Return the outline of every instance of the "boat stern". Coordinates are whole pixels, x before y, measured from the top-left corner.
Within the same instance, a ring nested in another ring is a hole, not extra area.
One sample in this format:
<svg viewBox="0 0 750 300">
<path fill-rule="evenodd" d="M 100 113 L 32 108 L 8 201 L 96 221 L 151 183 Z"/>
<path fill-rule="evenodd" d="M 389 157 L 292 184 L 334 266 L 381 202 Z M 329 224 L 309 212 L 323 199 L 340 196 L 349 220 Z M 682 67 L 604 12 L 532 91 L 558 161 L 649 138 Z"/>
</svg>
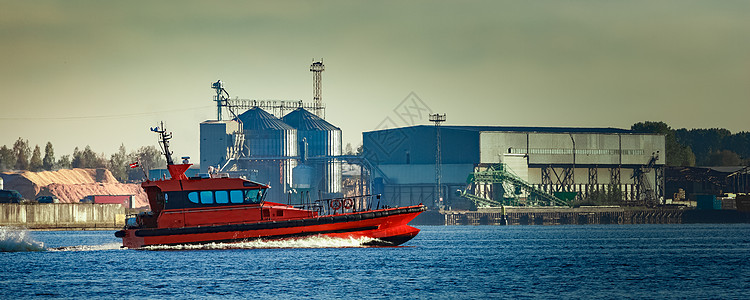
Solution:
<svg viewBox="0 0 750 300">
<path fill-rule="evenodd" d="M 139 237 L 135 235 L 135 230 L 129 229 L 126 229 L 115 232 L 115 236 L 122 239 L 123 243 L 123 247 L 134 249 L 141 248 L 145 243 L 143 237 Z"/>
<path fill-rule="evenodd" d="M 374 236 L 376 239 L 370 242 L 366 243 L 366 245 L 373 246 L 398 246 L 407 242 L 416 236 L 420 231 L 420 229 L 407 225 L 401 225 L 403 226 L 389 228 L 382 231 L 376 233 Z"/>
</svg>

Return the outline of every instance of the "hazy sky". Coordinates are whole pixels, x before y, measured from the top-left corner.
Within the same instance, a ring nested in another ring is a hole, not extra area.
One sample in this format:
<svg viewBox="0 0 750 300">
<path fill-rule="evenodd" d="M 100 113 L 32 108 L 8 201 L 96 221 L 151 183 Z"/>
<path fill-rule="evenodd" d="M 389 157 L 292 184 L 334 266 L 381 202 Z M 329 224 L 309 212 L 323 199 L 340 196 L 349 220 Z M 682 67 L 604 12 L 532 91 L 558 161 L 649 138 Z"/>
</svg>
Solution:
<svg viewBox="0 0 750 300">
<path fill-rule="evenodd" d="M 434 112 L 448 113 L 446 125 L 588 126 L 629 128 L 635 122 L 661 119 L 674 128 L 727 128 L 734 132 L 750 130 L 750 1 L 488 1 L 321 1 L 299 2 L 199 1 L 0 1 L 0 144 L 11 145 L 19 136 L 41 146 L 51 140 L 58 155 L 70 154 L 75 146 L 90 146 L 96 151 L 112 154 L 123 142 L 129 151 L 144 145 L 156 145 L 156 135 L 147 130 L 163 119 L 174 133 L 173 148 L 176 156 L 199 156 L 199 122 L 216 117 L 211 82 L 221 79 L 232 96 L 253 99 L 312 99 L 311 58 L 324 58 L 323 99 L 327 106 L 327 120 L 343 129 L 344 143 L 360 144 L 362 131 L 374 130 L 387 118 L 397 125 L 408 125 L 393 111 L 413 92 Z M 419 124 L 429 124 L 426 117 Z"/>
</svg>

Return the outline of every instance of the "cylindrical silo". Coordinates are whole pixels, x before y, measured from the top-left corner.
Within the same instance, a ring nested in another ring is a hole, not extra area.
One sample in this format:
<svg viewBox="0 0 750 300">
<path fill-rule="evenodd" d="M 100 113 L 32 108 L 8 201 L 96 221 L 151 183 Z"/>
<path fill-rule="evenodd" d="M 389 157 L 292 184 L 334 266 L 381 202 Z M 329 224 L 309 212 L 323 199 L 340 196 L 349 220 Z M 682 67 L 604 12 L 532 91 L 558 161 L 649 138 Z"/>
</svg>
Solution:
<svg viewBox="0 0 750 300">
<path fill-rule="evenodd" d="M 297 134 L 298 142 L 302 143 L 305 138 L 307 145 L 307 151 L 306 155 L 310 164 L 314 165 L 318 171 L 316 172 L 322 176 L 322 184 L 319 188 L 323 193 L 332 194 L 342 193 L 342 185 L 341 162 L 332 157 L 341 155 L 342 146 L 341 129 L 333 125 L 312 113 L 302 108 L 298 108 L 282 118 L 285 123 L 297 129 Z"/>
<path fill-rule="evenodd" d="M 270 183 L 272 187 L 267 197 L 269 201 L 285 202 L 286 198 L 286 193 L 292 184 L 292 170 L 296 165 L 296 160 L 289 158 L 297 156 L 297 130 L 271 114 L 258 107 L 254 107 L 238 116 L 242 124 L 245 142 L 245 146 L 242 152 L 244 156 L 242 168 L 248 170 L 260 183 Z"/>
</svg>

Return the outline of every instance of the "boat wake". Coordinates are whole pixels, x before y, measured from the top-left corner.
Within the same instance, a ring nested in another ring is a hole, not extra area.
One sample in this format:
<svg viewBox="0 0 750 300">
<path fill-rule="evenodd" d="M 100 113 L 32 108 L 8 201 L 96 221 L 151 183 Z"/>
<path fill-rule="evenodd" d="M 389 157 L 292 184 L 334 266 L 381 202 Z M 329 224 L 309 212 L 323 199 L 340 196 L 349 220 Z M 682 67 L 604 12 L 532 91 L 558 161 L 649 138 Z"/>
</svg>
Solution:
<svg viewBox="0 0 750 300">
<path fill-rule="evenodd" d="M 5 227 L 0 227 L 0 252 L 20 252 L 43 251 L 45 250 L 43 243 L 35 241 L 28 236 L 28 232 L 26 230 L 22 230 Z"/>
<path fill-rule="evenodd" d="M 323 236 L 312 236 L 302 238 L 275 240 L 266 240 L 260 239 L 234 243 L 218 243 L 174 245 L 147 246 L 139 249 L 144 250 L 211 250 L 234 249 L 272 249 L 295 248 L 345 248 L 368 247 L 368 245 L 379 240 L 367 237 L 355 238 L 339 238 Z M 44 243 L 33 240 L 29 235 L 27 230 L 18 228 L 0 227 L 0 252 L 31 252 L 48 251 L 53 252 L 76 251 L 101 251 L 127 249 L 121 247 L 122 243 L 113 243 L 98 245 L 80 245 L 50 248 L 52 247 L 44 247 Z"/>
<path fill-rule="evenodd" d="M 28 231 L 24 229 L 5 227 L 0 227 L 0 252 L 17 252 L 62 251 L 93 251 L 116 250 L 121 248 L 121 243 L 115 243 L 99 245 L 83 245 L 49 248 L 45 247 L 43 242 L 39 242 L 34 240 L 28 235 Z"/>
<path fill-rule="evenodd" d="M 203 244 L 171 245 L 147 246 L 140 249 L 147 250 L 211 250 L 234 249 L 268 249 L 291 248 L 344 248 L 367 247 L 367 244 L 371 243 L 377 239 L 367 237 L 355 238 L 338 238 L 322 236 L 313 236 L 304 238 L 275 240 L 261 240 L 263 239 L 234 243 L 213 243 Z"/>
<path fill-rule="evenodd" d="M 110 243 L 112 244 L 94 245 L 84 245 L 72 246 L 52 248 L 47 248 L 46 251 L 93 251 L 116 250 L 120 250 L 122 245 L 121 243 Z"/>
</svg>

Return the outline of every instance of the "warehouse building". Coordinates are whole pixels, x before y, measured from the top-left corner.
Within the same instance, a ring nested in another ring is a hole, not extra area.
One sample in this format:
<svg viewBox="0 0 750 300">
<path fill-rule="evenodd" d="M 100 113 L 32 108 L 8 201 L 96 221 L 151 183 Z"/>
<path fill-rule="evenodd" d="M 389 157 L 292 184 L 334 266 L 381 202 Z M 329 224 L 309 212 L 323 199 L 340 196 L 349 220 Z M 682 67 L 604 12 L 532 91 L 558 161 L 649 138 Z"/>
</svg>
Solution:
<svg viewBox="0 0 750 300">
<path fill-rule="evenodd" d="M 512 192 L 495 182 L 471 182 L 471 175 L 501 164 L 519 182 L 529 183 L 526 191 L 515 190 L 516 197 L 525 198 L 537 191 L 552 195 L 567 193 L 581 200 L 594 191 L 601 191 L 614 188 L 620 191 L 624 200 L 637 204 L 648 203 L 656 204 L 664 197 L 664 184 L 665 140 L 663 135 L 636 133 L 629 130 L 610 128 L 511 127 L 493 126 L 431 126 L 424 125 L 373 131 L 363 133 L 363 147 L 365 156 L 375 168 L 373 191 L 382 194 L 388 205 L 399 206 L 423 203 L 437 207 L 442 196 L 444 208 L 462 209 L 471 208 L 473 204 L 460 194 L 468 189 L 474 196 L 488 198 L 506 197 Z M 440 172 L 436 172 L 437 127 L 440 133 Z M 440 174 L 440 197 L 437 197 L 436 173 Z"/>
</svg>

